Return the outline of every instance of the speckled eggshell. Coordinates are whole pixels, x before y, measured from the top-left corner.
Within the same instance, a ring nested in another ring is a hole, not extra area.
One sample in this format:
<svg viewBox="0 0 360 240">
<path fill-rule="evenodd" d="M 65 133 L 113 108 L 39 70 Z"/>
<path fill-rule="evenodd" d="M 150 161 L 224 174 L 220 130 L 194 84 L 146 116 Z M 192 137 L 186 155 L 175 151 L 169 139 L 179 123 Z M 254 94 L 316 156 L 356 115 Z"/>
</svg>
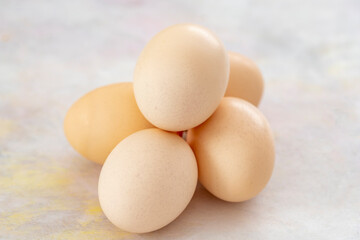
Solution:
<svg viewBox="0 0 360 240">
<path fill-rule="evenodd" d="M 203 186 L 210 192 L 217 197 L 226 201 L 235 202 L 241 202 L 252 198 L 260 192 L 265 187 L 271 176 L 273 170 L 275 153 L 272 132 L 266 119 L 260 111 L 253 105 L 239 98 L 225 97 L 216 111 L 206 122 L 199 126 L 188 131 L 187 140 L 194 152 L 198 163 L 199 173 L 199 179 Z"/>
<path fill-rule="evenodd" d="M 134 90 L 136 100 L 141 111 L 148 120 L 157 127 L 170 131 L 180 131 L 189 129 L 198 125 L 205 121 L 215 110 L 224 95 L 228 81 L 229 71 L 229 64 L 228 55 L 223 45 L 215 35 L 207 29 L 197 25 L 189 24 L 178 24 L 165 29 L 152 38 L 145 47 L 138 59 L 134 73 Z"/>
<path fill-rule="evenodd" d="M 67 112 L 64 122 L 64 129 L 66 137 L 75 150 L 86 158 L 99 164 L 103 164 L 110 152 L 122 139 L 139 130 L 154 127 L 144 117 L 137 106 L 134 96 L 132 82 L 114 84 L 98 88 L 88 93 L 75 102 Z"/>
<path fill-rule="evenodd" d="M 264 86 L 263 78 L 261 73 L 258 67 L 253 61 L 246 57 L 240 54 L 233 52 L 229 52 L 230 66 L 230 73 L 228 86 L 226 91 L 225 96 L 233 97 L 237 97 L 245 100 L 251 103 L 256 106 L 258 106 L 262 97 Z"/>
<path fill-rule="evenodd" d="M 129 232 L 140 233 L 150 232 L 161 228 L 173 221 L 186 208 L 194 193 L 197 182 L 197 166 L 195 157 L 189 145 L 180 137 L 175 133 L 168 132 L 155 128 L 140 131 L 131 135 L 118 144 L 111 153 L 102 168 L 98 187 L 100 204 L 105 214 L 112 223 L 121 229 Z"/>
</svg>

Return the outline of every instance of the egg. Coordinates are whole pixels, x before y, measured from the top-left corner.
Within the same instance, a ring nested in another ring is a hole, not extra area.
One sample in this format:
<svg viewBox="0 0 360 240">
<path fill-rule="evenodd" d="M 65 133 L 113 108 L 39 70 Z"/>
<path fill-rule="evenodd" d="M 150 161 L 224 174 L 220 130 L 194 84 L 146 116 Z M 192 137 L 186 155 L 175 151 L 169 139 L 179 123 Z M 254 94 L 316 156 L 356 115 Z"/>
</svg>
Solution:
<svg viewBox="0 0 360 240">
<path fill-rule="evenodd" d="M 264 116 L 256 107 L 244 100 L 237 98 L 229 97 L 225 97 L 213 115 L 205 122 L 199 126 L 188 131 L 187 136 L 187 140 L 194 152 L 197 160 L 199 171 L 199 180 L 204 187 L 215 196 L 223 200 L 231 202 L 241 202 L 252 198 L 258 194 L 266 185 L 272 174 L 274 163 L 275 154 L 272 133 L 267 120 Z"/>
<path fill-rule="evenodd" d="M 139 130 L 154 127 L 144 117 L 137 106 L 134 95 L 132 83 L 118 83 L 98 88 L 88 93 L 75 102 L 67 112 L 64 122 L 64 129 L 66 137 L 75 150 L 86 158 L 99 164 L 103 164 L 110 152 L 122 139 Z"/>
<path fill-rule="evenodd" d="M 263 93 L 264 85 L 263 78 L 261 73 L 259 69 L 253 61 L 244 56 L 234 52 L 229 52 L 230 66 L 230 73 L 229 80 L 225 96 L 233 97 L 237 97 L 245 100 L 251 103 L 256 106 L 258 106 L 260 102 Z"/>
<path fill-rule="evenodd" d="M 173 221 L 186 207 L 190 201 L 194 193 L 197 182 L 197 166 L 194 154 L 188 144 L 180 137 L 175 133 L 168 132 L 158 129 L 153 128 L 139 131 L 126 138 L 117 145 L 108 157 L 101 171 L 98 187 L 98 192 L 100 204 L 103 211 L 109 220 L 115 225 L 121 229 L 129 232 L 138 233 L 150 232 L 161 228 Z"/>
<path fill-rule="evenodd" d="M 148 120 L 154 125 L 165 130 L 172 131 L 180 131 L 190 129 L 204 122 L 215 110 L 224 96 L 228 80 L 229 72 L 229 62 L 228 55 L 219 39 L 211 32 L 207 29 L 198 25 L 188 24 L 178 24 L 165 29 L 152 38 L 145 47 L 138 59 L 134 72 L 134 92 L 137 103 L 141 111 Z"/>
</svg>

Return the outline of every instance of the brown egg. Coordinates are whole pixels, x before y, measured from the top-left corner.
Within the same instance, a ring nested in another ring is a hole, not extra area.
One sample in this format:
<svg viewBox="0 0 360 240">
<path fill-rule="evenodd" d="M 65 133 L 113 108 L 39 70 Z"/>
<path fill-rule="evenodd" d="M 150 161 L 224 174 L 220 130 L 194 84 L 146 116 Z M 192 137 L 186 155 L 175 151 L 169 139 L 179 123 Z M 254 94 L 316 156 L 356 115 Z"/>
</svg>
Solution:
<svg viewBox="0 0 360 240">
<path fill-rule="evenodd" d="M 105 214 L 112 223 L 122 229 L 129 232 L 140 233 L 150 232 L 161 228 L 173 221 L 186 207 L 190 201 L 194 193 L 197 182 L 197 166 L 195 157 L 189 145 L 180 137 L 175 133 L 168 132 L 158 129 L 153 128 L 140 131 L 133 134 L 126 138 L 117 145 L 111 153 L 105 163 L 101 171 L 98 188 L 101 207 Z"/>
<path fill-rule="evenodd" d="M 64 129 L 66 137 L 75 150 L 86 158 L 102 165 L 111 151 L 122 139 L 139 130 L 153 127 L 143 116 L 138 108 L 134 97 L 132 83 L 118 83 L 98 88 L 86 94 L 73 104 L 67 113 L 64 123 Z"/>
<path fill-rule="evenodd" d="M 189 24 L 179 24 L 170 27 L 162 31 L 150 40 L 142 52 L 137 62 L 134 74 L 134 90 L 136 100 L 141 111 L 148 120 L 157 127 L 170 131 L 180 131 L 192 128 L 202 123 L 213 113 L 223 97 L 226 89 L 229 73 L 229 64 L 228 55 L 223 45 L 215 35 L 207 29 L 197 25 Z"/>
<path fill-rule="evenodd" d="M 230 72 L 229 81 L 225 95 L 231 97 L 237 97 L 245 100 L 251 103 L 256 106 L 258 106 L 260 102 L 263 92 L 264 87 L 263 78 L 259 69 L 253 61 L 242 55 L 233 52 L 229 52 L 230 66 Z"/>
<path fill-rule="evenodd" d="M 235 202 L 239 202 L 247 200 L 255 196 L 265 187 L 271 176 L 274 164 L 274 145 L 271 130 L 266 119 L 260 111 L 253 105 L 239 98 L 225 97 L 213 115 L 205 122 L 199 126 L 188 131 L 187 140 L 194 152 L 198 163 L 199 173 L 199 179 L 203 186 L 210 192 L 217 197 L 226 201 Z"/>
</svg>

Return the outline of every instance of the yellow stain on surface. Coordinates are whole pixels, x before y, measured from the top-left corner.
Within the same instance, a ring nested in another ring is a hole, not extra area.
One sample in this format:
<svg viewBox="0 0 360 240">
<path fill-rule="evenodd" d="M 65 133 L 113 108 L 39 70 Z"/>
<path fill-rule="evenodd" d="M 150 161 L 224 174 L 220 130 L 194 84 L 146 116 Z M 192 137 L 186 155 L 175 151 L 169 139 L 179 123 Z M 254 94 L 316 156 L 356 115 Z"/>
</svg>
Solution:
<svg viewBox="0 0 360 240">
<path fill-rule="evenodd" d="M 98 201 L 96 200 L 90 200 L 85 202 L 84 217 L 78 220 L 78 223 L 82 226 L 84 227 L 92 223 L 100 222 L 104 220 L 104 216 L 101 208 Z"/>
<path fill-rule="evenodd" d="M 96 206 L 92 207 L 86 210 L 86 213 L 92 215 L 99 215 L 97 214 L 102 213 L 102 210 L 100 206 Z"/>
<path fill-rule="evenodd" d="M 4 200 L 10 202 L 6 199 L 16 199 L 20 203 L 15 205 L 9 203 L 10 208 L 4 208 L 0 215 L 0 233 L 1 229 L 11 236 L 15 236 L 19 239 L 25 239 L 28 233 L 39 232 L 39 239 L 67 239 L 71 240 L 106 239 L 112 240 L 125 239 L 131 239 L 134 235 L 123 231 L 115 227 L 107 220 L 102 211 L 96 195 L 90 190 L 76 189 L 77 175 L 72 172 L 65 166 L 45 156 L 29 156 L 24 154 L 2 151 L 0 160 L 4 163 L 0 169 L 0 200 Z M 51 224 L 57 224 L 56 231 L 48 231 L 40 226 L 39 230 L 38 220 L 46 222 L 48 217 Z M 73 217 L 68 218 L 70 212 Z M 66 221 L 66 225 L 61 224 Z"/>
<path fill-rule="evenodd" d="M 6 119 L 4 119 L 0 118 L 0 139 L 3 138 L 4 138 L 15 129 L 15 123 L 13 121 Z"/>
<path fill-rule="evenodd" d="M 90 240 L 88 239 L 97 240 L 105 240 L 103 239 L 109 240 L 130 239 L 132 234 L 125 232 L 123 232 L 120 230 L 116 232 L 105 230 L 86 230 L 82 231 L 65 231 L 61 233 L 57 233 L 50 236 L 49 235 L 49 239 L 58 240 L 64 240 L 62 239 L 71 240 Z"/>
<path fill-rule="evenodd" d="M 91 215 L 97 215 L 102 214 L 102 210 L 100 206 L 98 201 L 92 200 L 93 201 L 88 201 L 87 204 L 86 211 L 85 209 L 86 214 Z"/>
<path fill-rule="evenodd" d="M 21 225 L 31 220 L 35 215 L 31 213 L 19 212 L 20 213 L 15 213 L 7 217 L 7 221 L 12 225 Z"/>
<path fill-rule="evenodd" d="M 52 189 L 66 186 L 70 184 L 70 180 L 66 174 L 57 173 L 51 172 L 50 173 L 45 170 L 41 170 L 29 169 L 26 166 L 18 164 L 12 164 L 9 168 L 11 174 L 7 177 L 3 177 L 5 176 L 0 177 L 0 188 L 9 188 L 13 187 L 21 191 L 32 190 L 39 190 Z"/>
<path fill-rule="evenodd" d="M 15 230 L 13 229 L 17 229 L 27 223 L 32 223 L 30 222 L 38 216 L 39 216 L 39 213 L 37 213 L 31 212 L 31 209 L 27 209 L 20 212 L 16 212 L 4 213 L 0 214 L 0 224 L 1 228 L 0 229 L 5 230 L 10 232 Z"/>
<path fill-rule="evenodd" d="M 7 42 L 11 40 L 11 35 L 9 34 L 2 34 L 0 38 L 2 42 Z"/>
</svg>

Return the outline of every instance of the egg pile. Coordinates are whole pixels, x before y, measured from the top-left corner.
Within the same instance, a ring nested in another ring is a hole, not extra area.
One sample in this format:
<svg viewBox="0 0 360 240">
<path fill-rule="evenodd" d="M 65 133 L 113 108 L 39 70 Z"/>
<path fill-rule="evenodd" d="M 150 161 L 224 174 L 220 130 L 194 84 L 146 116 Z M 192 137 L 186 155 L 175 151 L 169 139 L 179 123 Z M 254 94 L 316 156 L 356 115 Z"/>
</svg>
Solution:
<svg viewBox="0 0 360 240">
<path fill-rule="evenodd" d="M 155 35 L 145 47 L 138 59 L 135 69 L 133 83 L 118 83 L 96 89 L 85 95 L 72 105 L 65 118 L 64 127 L 66 137 L 75 150 L 88 159 L 103 165 L 99 179 L 98 192 L 100 205 L 107 218 L 116 226 L 126 231 L 137 233 L 150 232 L 164 227 L 180 215 L 189 203 L 195 191 L 198 180 L 213 195 L 223 200 L 231 202 L 239 202 L 247 200 L 255 196 L 265 187 L 271 176 L 274 163 L 274 145 L 271 130 L 265 117 L 257 108 L 263 92 L 263 81 L 260 71 L 252 61 L 241 55 L 233 52 L 227 52 L 221 42 L 212 32 L 201 26 L 190 24 L 179 24 L 170 27 Z"/>
</svg>

